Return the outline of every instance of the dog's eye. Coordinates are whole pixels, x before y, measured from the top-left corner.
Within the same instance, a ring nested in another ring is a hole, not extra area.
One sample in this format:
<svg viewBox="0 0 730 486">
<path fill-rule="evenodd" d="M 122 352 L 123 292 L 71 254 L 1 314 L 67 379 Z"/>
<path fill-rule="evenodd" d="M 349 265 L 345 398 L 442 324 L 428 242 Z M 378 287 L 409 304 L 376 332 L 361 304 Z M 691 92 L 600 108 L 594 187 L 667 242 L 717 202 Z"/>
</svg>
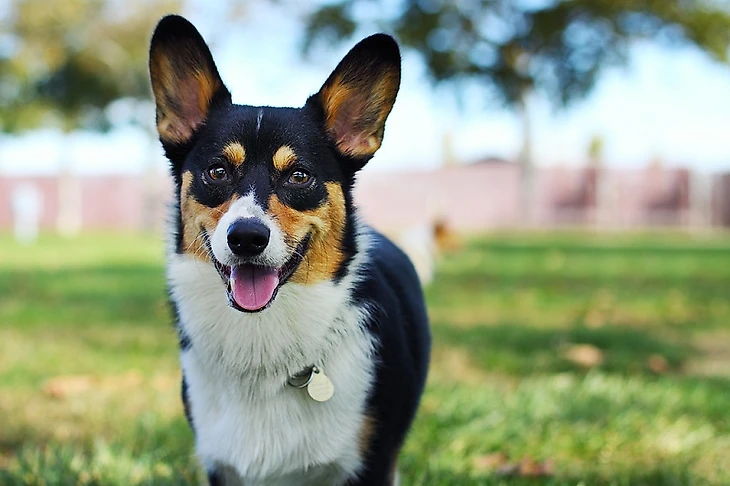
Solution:
<svg viewBox="0 0 730 486">
<path fill-rule="evenodd" d="M 300 186 L 306 185 L 311 182 L 311 177 L 309 173 L 301 169 L 295 169 L 290 175 L 288 180 L 288 184 Z"/>
<path fill-rule="evenodd" d="M 228 180 L 228 172 L 223 164 L 217 163 L 212 165 L 208 168 L 206 172 L 209 179 L 214 182 L 222 182 Z"/>
</svg>

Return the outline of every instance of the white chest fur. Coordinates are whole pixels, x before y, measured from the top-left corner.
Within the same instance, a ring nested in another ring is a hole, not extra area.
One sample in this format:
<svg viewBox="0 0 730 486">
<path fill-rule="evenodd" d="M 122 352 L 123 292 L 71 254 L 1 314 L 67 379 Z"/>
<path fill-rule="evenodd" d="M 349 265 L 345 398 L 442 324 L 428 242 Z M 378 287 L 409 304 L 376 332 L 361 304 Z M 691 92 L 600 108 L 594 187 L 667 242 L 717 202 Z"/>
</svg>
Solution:
<svg viewBox="0 0 730 486">
<path fill-rule="evenodd" d="M 366 312 L 349 304 L 349 289 L 353 283 L 346 278 L 338 285 L 329 282 L 312 285 L 285 284 L 270 309 L 254 314 L 244 314 L 228 307 L 221 278 L 211 266 L 186 256 L 174 255 L 169 258 L 168 276 L 173 298 L 177 305 L 182 325 L 193 346 L 180 357 L 188 385 L 198 455 L 206 466 L 229 466 L 243 478 L 246 485 L 257 484 L 338 484 L 362 465 L 358 445 L 365 412 L 365 404 L 374 374 L 372 338 L 360 327 Z M 312 400 L 305 391 L 286 385 L 287 378 L 312 364 L 320 367 L 334 383 L 335 393 L 329 401 L 322 403 Z"/>
</svg>

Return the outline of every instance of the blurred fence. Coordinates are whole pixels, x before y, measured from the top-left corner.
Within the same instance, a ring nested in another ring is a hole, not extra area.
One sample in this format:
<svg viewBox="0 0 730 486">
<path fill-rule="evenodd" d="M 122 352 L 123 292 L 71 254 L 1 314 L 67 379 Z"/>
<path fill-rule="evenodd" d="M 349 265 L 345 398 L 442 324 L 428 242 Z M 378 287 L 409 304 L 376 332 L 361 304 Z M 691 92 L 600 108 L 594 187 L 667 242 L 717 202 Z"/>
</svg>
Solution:
<svg viewBox="0 0 730 486">
<path fill-rule="evenodd" d="M 57 176 L 25 177 L 0 176 L 0 230 L 14 227 L 17 218 L 33 217 L 18 208 L 17 200 L 20 193 L 32 188 L 39 194 L 39 212 L 37 216 L 41 229 L 73 234 L 82 230 L 159 230 L 164 223 L 166 215 L 166 205 L 171 193 L 171 183 L 164 174 L 137 176 L 118 175 L 106 176 L 76 176 L 68 173 Z"/>
<path fill-rule="evenodd" d="M 730 173 L 703 175 L 684 169 L 659 168 L 631 169 L 556 167 L 535 169 L 530 185 L 530 208 L 521 207 L 522 174 L 519 165 L 506 162 L 485 162 L 475 164 L 451 166 L 432 171 L 380 172 L 365 171 L 359 175 L 355 196 L 365 220 L 381 228 L 398 228 L 427 225 L 437 220 L 456 230 L 473 231 L 514 228 L 589 227 L 601 229 L 640 229 L 652 227 L 673 227 L 691 229 L 730 227 Z M 57 176 L 29 177 L 0 176 L 0 228 L 9 230 L 17 219 L 29 217 L 18 209 L 18 200 L 32 188 L 39 196 L 37 217 L 41 228 L 72 232 L 89 229 L 158 230 L 163 226 L 171 188 L 170 180 L 163 174 L 136 176 L 77 176 L 64 174 Z"/>
<path fill-rule="evenodd" d="M 674 227 L 692 229 L 730 227 L 730 174 L 703 175 L 686 170 L 654 167 L 643 169 L 615 169 L 552 167 L 535 169 L 533 179 L 529 183 L 529 208 L 522 208 L 521 192 L 524 184 L 520 166 L 510 163 L 491 162 L 448 167 L 431 172 L 363 174 L 357 187 L 356 199 L 363 210 L 366 219 L 384 227 L 400 227 L 404 225 L 425 224 L 434 220 L 445 221 L 452 229 L 472 231 L 509 228 L 593 227 L 599 229 L 641 229 L 653 227 Z"/>
</svg>

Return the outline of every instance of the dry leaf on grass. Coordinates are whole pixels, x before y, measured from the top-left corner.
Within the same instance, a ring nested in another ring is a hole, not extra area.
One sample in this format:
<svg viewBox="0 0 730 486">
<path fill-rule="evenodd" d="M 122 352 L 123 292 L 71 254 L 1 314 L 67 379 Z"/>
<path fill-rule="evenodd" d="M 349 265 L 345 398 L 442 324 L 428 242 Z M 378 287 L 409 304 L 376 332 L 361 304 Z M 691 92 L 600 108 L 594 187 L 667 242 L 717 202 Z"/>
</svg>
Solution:
<svg viewBox="0 0 730 486">
<path fill-rule="evenodd" d="M 496 452 L 480 456 L 473 459 L 473 466 L 475 470 L 482 472 L 494 472 L 496 476 L 530 478 L 548 477 L 554 475 L 555 469 L 553 462 L 549 460 L 538 462 L 528 456 L 518 462 L 509 462 L 507 455 L 502 452 Z"/>
<path fill-rule="evenodd" d="M 549 460 L 538 462 L 528 456 L 521 461 L 517 463 L 506 464 L 498 468 L 495 472 L 496 475 L 509 477 L 532 478 L 541 478 L 553 476 L 555 472 L 555 470 L 553 462 Z"/>
<path fill-rule="evenodd" d="M 483 471 L 491 471 L 496 470 L 506 464 L 508 459 L 505 453 L 501 452 L 495 452 L 474 458 L 473 463 L 474 470 Z"/>
<path fill-rule="evenodd" d="M 71 395 L 82 393 L 92 388 L 94 384 L 94 377 L 83 375 L 81 376 L 60 376 L 53 378 L 46 383 L 43 388 L 43 392 L 52 398 L 59 399 L 65 398 Z"/>
<path fill-rule="evenodd" d="M 663 356 L 659 354 L 653 354 L 648 357 L 647 364 L 648 368 L 655 373 L 659 374 L 668 372 L 670 367 L 668 360 Z"/>
<path fill-rule="evenodd" d="M 526 477 L 535 478 L 552 476 L 554 473 L 554 464 L 549 460 L 538 462 L 531 458 L 526 458 L 520 463 L 519 472 L 519 477 Z"/>
<path fill-rule="evenodd" d="M 585 368 L 590 368 L 602 364 L 605 358 L 605 353 L 600 349 L 595 346 L 588 344 L 576 344 L 570 346 L 564 351 L 563 356 L 565 359 Z"/>
<path fill-rule="evenodd" d="M 98 391 L 109 392 L 117 392 L 137 388 L 143 385 L 145 380 L 140 371 L 136 370 L 131 370 L 123 374 L 96 376 L 87 375 L 65 376 L 59 376 L 52 378 L 45 383 L 42 390 L 47 395 L 56 399 L 62 399 L 72 396 L 81 394 L 94 389 Z"/>
</svg>

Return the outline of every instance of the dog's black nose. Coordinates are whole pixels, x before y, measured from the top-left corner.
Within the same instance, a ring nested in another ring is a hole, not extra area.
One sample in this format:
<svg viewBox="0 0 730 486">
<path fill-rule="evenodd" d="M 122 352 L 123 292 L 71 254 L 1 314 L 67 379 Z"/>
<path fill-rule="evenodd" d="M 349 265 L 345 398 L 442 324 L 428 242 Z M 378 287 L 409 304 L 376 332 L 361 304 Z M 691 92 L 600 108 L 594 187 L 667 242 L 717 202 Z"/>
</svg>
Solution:
<svg viewBox="0 0 730 486">
<path fill-rule="evenodd" d="M 244 218 L 236 221 L 228 227 L 227 238 L 228 246 L 234 254 L 244 257 L 250 257 L 258 255 L 263 252 L 268 244 L 270 236 L 270 229 L 258 219 L 254 218 Z"/>
</svg>

